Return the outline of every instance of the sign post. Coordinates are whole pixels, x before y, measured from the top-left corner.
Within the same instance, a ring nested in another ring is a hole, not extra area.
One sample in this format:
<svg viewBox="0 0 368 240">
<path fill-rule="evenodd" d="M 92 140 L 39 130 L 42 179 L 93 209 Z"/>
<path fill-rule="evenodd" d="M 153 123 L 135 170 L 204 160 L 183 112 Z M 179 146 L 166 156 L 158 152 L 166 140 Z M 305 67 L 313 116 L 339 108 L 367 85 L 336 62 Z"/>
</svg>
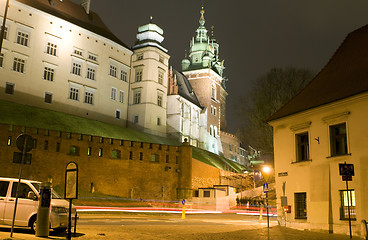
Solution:
<svg viewBox="0 0 368 240">
<path fill-rule="evenodd" d="M 339 171 L 343 181 L 346 181 L 346 185 L 348 205 L 348 212 L 349 224 L 349 228 L 350 238 L 352 238 L 351 221 L 350 207 L 351 203 L 350 204 L 351 199 L 351 195 L 349 194 L 348 181 L 352 181 L 352 176 L 354 176 L 354 165 L 352 164 L 347 164 L 345 161 L 342 165 L 342 163 L 339 164 Z"/>
<path fill-rule="evenodd" d="M 70 240 L 71 238 L 71 222 L 72 204 L 72 200 L 78 198 L 78 165 L 74 162 L 72 161 L 67 164 L 65 174 L 65 190 L 64 195 L 65 199 L 69 199 L 69 205 L 68 232 L 67 239 Z"/>
<path fill-rule="evenodd" d="M 15 154 L 14 152 L 14 156 L 13 163 L 20 163 L 19 173 L 18 184 L 17 182 L 16 192 L 16 196 L 13 215 L 11 231 L 11 236 L 10 234 L 11 239 L 13 237 L 13 233 L 15 220 L 18 201 L 18 194 L 19 186 L 21 183 L 21 179 L 23 163 L 30 164 L 31 164 L 31 154 L 26 153 L 32 150 L 34 145 L 34 141 L 32 137 L 30 135 L 26 134 L 21 134 L 17 137 L 16 142 L 18 149 L 23 152 Z"/>
<path fill-rule="evenodd" d="M 182 220 L 185 220 L 185 199 L 182 200 L 182 206 L 183 204 L 182 209 Z"/>
</svg>

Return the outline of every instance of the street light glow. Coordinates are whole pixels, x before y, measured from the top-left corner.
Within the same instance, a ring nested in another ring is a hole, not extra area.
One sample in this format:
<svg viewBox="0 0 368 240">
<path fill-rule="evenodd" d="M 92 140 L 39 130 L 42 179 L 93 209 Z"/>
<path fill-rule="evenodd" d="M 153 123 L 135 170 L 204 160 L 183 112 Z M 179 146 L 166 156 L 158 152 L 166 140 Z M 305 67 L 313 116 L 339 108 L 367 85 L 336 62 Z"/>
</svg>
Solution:
<svg viewBox="0 0 368 240">
<path fill-rule="evenodd" d="M 269 174 L 271 172 L 271 168 L 268 166 L 264 166 L 262 170 L 264 173 Z"/>
</svg>

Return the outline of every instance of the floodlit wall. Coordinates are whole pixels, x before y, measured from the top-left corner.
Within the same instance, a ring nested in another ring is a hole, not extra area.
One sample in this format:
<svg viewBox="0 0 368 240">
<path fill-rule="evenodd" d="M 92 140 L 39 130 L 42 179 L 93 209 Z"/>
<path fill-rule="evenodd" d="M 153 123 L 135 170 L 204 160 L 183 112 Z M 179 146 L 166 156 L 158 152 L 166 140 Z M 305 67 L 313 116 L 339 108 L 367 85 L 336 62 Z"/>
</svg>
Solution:
<svg viewBox="0 0 368 240">
<path fill-rule="evenodd" d="M 344 162 L 354 164 L 355 174 L 349 184 L 349 189 L 355 192 L 355 204 L 352 225 L 353 235 L 359 235 L 361 230 L 361 220 L 368 218 L 368 192 L 365 187 L 368 180 L 367 174 L 368 170 L 368 153 L 367 149 L 368 135 L 368 128 L 366 122 L 368 115 L 367 109 L 368 103 L 368 94 L 362 94 L 356 96 L 276 120 L 270 122 L 274 129 L 274 141 L 275 171 L 278 217 L 283 216 L 281 197 L 287 198 L 287 205 L 291 205 L 291 213 L 286 213 L 286 226 L 309 229 L 320 229 L 336 233 L 349 234 L 348 220 L 342 220 L 341 196 L 340 191 L 346 190 L 346 183 L 339 174 L 339 164 Z M 347 154 L 333 156 L 331 140 L 330 126 L 346 123 Z M 309 133 L 309 160 L 297 162 L 297 136 L 301 133 Z M 297 219 L 295 209 L 296 205 L 295 198 L 295 193 L 306 193 L 306 219 Z"/>
</svg>

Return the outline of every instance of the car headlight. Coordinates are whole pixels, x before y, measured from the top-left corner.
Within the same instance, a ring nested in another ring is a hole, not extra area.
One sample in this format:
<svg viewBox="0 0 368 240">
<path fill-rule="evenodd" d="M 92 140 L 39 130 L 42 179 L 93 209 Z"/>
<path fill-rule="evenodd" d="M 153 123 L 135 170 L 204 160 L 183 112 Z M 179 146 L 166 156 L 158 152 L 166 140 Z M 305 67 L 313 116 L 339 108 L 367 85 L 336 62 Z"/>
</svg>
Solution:
<svg viewBox="0 0 368 240">
<path fill-rule="evenodd" d="M 56 213 L 67 213 L 68 212 L 67 208 L 63 207 L 52 207 L 52 211 Z"/>
</svg>

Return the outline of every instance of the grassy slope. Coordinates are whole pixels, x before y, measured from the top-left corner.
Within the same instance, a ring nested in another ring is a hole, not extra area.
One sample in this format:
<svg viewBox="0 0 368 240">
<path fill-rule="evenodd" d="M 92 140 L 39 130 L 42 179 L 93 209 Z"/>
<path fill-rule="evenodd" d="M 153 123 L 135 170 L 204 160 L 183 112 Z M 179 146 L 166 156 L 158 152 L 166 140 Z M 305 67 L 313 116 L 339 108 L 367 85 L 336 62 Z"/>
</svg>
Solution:
<svg viewBox="0 0 368 240">
<path fill-rule="evenodd" d="M 59 112 L 44 109 L 0 100 L 0 123 L 5 124 L 10 124 L 29 127 L 68 132 L 118 139 L 143 142 L 155 143 L 159 144 L 179 146 L 181 143 L 171 139 L 157 136 L 130 129 L 108 124 L 101 122 L 80 117 Z M 224 169 L 226 163 L 237 172 L 243 171 L 243 166 L 234 162 L 217 155 L 201 149 L 193 147 L 193 158 L 220 169 Z"/>
</svg>

